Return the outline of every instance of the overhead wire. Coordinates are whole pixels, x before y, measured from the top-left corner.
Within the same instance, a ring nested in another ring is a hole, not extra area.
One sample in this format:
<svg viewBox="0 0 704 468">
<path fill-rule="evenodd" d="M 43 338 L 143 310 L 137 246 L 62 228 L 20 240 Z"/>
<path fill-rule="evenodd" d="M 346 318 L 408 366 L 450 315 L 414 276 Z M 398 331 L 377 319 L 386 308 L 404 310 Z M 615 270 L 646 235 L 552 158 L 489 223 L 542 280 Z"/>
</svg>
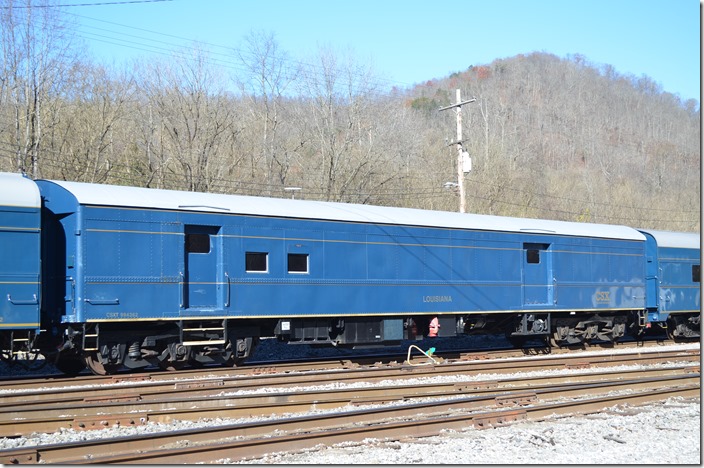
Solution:
<svg viewBox="0 0 704 468">
<path fill-rule="evenodd" d="M 223 193 L 237 193 L 256 196 L 280 194 L 280 198 L 289 198 L 282 185 L 262 182 L 218 178 L 212 177 L 208 185 L 213 192 L 215 188 Z M 386 201 L 397 202 L 404 197 L 411 200 L 428 199 L 440 199 L 448 197 L 448 190 L 440 188 L 436 189 L 432 189 L 392 190 L 373 192 L 348 192 L 347 198 L 351 200 L 366 199 L 374 201 Z M 535 210 L 540 213 L 552 213 L 572 218 L 583 215 L 585 213 L 548 207 L 537 204 L 527 204 L 514 201 L 507 201 L 473 194 L 474 199 L 511 206 L 523 209 Z M 657 219 L 628 216 L 621 216 L 601 214 L 593 214 L 595 220 L 601 222 L 611 221 L 628 224 L 646 225 L 665 221 L 669 224 L 689 225 L 693 224 L 693 219 Z M 317 200 L 323 199 L 328 194 L 319 187 L 303 185 L 300 199 Z M 54 169 L 66 169 L 66 163 L 55 159 L 46 157 L 46 153 L 59 154 L 53 151 L 43 151 L 42 164 L 46 167 L 50 167 Z M 125 176 L 118 172 L 112 171 L 109 176 L 111 180 L 123 182 L 132 186 L 142 186 L 143 181 Z M 186 182 L 182 175 L 173 173 L 166 176 L 163 181 L 183 190 Z M 14 151 L 2 147 L 11 145 L 0 143 L 0 159 L 5 159 L 12 164 L 16 155 Z M 619 205 L 603 204 L 607 207 L 635 210 L 654 211 L 651 207 L 624 207 Z M 661 210 L 673 214 L 689 214 L 697 212 L 696 210 Z M 117 163 L 112 163 L 111 169 L 127 168 L 127 166 Z M 576 200 L 586 204 L 593 203 L 583 200 Z"/>
<path fill-rule="evenodd" d="M 97 6 L 116 5 L 131 4 L 148 3 L 171 2 L 175 0 L 115 0 L 111 1 L 103 1 L 96 3 L 87 3 L 87 2 L 68 4 L 69 3 L 46 4 L 20 5 L 4 6 L 0 6 L 0 9 L 20 9 L 43 8 L 52 8 L 75 7 Z"/>
<path fill-rule="evenodd" d="M 86 31 L 81 32 L 86 39 L 104 42 L 123 47 L 127 47 L 137 50 L 172 56 L 176 55 L 185 58 L 190 58 L 187 52 L 197 52 L 196 47 L 151 38 L 83 24 L 83 27 L 107 33 L 102 34 Z M 140 31 L 159 36 L 205 45 L 209 47 L 218 48 L 245 55 L 249 52 L 238 48 L 189 39 L 181 36 L 173 35 L 99 19 L 69 12 L 64 12 L 73 16 Z M 628 209 L 642 209 L 638 207 L 623 207 L 603 202 L 580 200 L 531 191 L 470 180 L 469 183 L 480 185 L 496 187 L 514 192 L 541 198 L 548 198 L 577 203 L 587 204 L 592 206 L 617 207 Z M 230 54 L 209 51 L 207 61 L 234 70 L 243 71 L 244 65 L 232 60 Z M 581 214 L 568 211 L 542 208 L 475 195 L 477 199 L 524 208 L 531 208 L 572 215 Z M 398 192 L 390 193 L 384 196 L 391 198 L 401 196 L 417 196 L 421 195 L 443 197 L 447 195 L 446 190 L 440 189 L 436 191 L 407 193 Z M 223 181 L 229 184 L 236 184 L 243 185 L 252 184 L 260 190 L 264 190 L 268 188 L 272 190 L 281 189 L 280 185 L 271 185 L 240 181 Z M 282 57 L 279 59 L 285 62 L 310 68 L 316 73 L 326 73 L 319 66 Z M 129 2 L 102 2 L 103 5 L 135 3 L 148 3 L 155 0 Z M 377 193 L 373 194 L 350 194 L 350 196 L 372 196 L 376 199 L 382 199 L 384 195 Z M 80 4 L 61 4 L 66 7 L 77 6 L 84 6 Z M 389 83 L 406 85 L 407 84 L 387 79 Z M 672 213 L 672 210 L 658 209 L 651 209 L 651 211 L 666 211 Z M 308 195 L 317 195 L 309 186 Z M 133 39 L 124 39 L 113 35 L 129 36 Z M 678 213 L 694 213 L 694 210 L 678 211 Z M 357 77 L 366 77 L 366 75 L 357 74 Z M 99 4 L 88 4 L 86 6 L 96 6 Z M 163 47 L 152 43 L 163 44 Z"/>
<path fill-rule="evenodd" d="M 200 58 L 208 63 L 241 73 L 247 72 L 246 65 L 236 58 L 251 56 L 251 52 L 240 47 L 228 46 L 166 33 L 87 16 L 62 9 L 61 14 L 114 26 L 120 29 L 98 27 L 82 22 L 74 33 L 79 37 L 90 42 L 98 42 L 168 57 L 176 57 L 188 61 L 201 52 L 206 54 Z M 411 84 L 389 79 L 376 75 L 366 84 L 371 73 L 361 73 L 346 67 L 333 67 L 332 71 L 320 65 L 300 60 L 290 59 L 284 55 L 275 58 L 276 60 L 287 65 L 281 78 L 294 81 L 300 74 L 304 74 L 307 81 L 312 81 L 315 86 L 323 86 L 326 82 L 326 74 L 340 78 L 334 81 L 333 91 L 341 95 L 349 94 L 350 90 L 353 94 L 381 94 L 374 91 L 381 88 L 410 86 Z M 125 29 L 146 33 L 148 36 L 125 33 Z M 80 4 L 73 5 L 63 4 L 64 7 L 81 6 Z M 174 41 L 157 39 L 158 37 L 176 40 Z M 46 5 L 46 7 L 58 7 L 61 5 Z M 36 20 L 44 22 L 45 18 L 35 18 Z M 207 50 L 198 48 L 197 46 L 207 47 Z M 111 2 L 104 2 L 103 5 L 111 5 Z M 346 77 L 347 81 L 343 83 L 342 76 Z M 349 79 L 357 81 L 350 84 Z M 132 39 L 123 39 L 127 35 Z M 212 49 L 221 50 L 222 52 L 213 51 Z M 90 32 L 91 29 L 99 32 Z"/>
<path fill-rule="evenodd" d="M 133 38 L 143 40 L 148 42 L 130 41 L 135 45 L 124 45 L 119 42 L 110 44 L 146 51 L 153 51 L 160 54 L 168 54 L 169 50 L 154 50 L 148 43 L 157 42 L 193 52 L 198 51 L 189 44 L 197 44 L 246 56 L 253 53 L 239 47 L 229 46 L 185 37 L 119 23 L 70 12 L 63 12 L 69 15 L 76 17 L 136 31 L 140 31 L 155 36 L 176 39 L 177 43 L 141 36 L 131 35 Z M 291 59 L 281 55 L 277 60 L 285 63 L 292 69 L 301 69 L 318 77 L 325 72 L 320 65 L 314 64 L 306 61 Z M 402 87 L 411 86 L 411 84 L 378 76 L 374 76 L 375 85 L 385 87 Z M 217 60 L 220 65 L 225 65 L 229 68 L 237 70 L 241 69 L 238 62 L 230 60 L 230 55 L 223 52 L 208 52 L 213 55 L 226 58 Z M 339 75 L 343 70 L 346 75 L 358 79 L 368 78 L 367 74 L 349 70 L 347 67 L 345 70 L 336 69 L 332 71 Z M 123 35 L 127 34 L 116 30 L 81 24 L 82 27 L 99 30 L 112 34 Z M 288 74 L 287 78 L 294 78 Z M 105 38 L 99 40 L 105 42 Z"/>
</svg>

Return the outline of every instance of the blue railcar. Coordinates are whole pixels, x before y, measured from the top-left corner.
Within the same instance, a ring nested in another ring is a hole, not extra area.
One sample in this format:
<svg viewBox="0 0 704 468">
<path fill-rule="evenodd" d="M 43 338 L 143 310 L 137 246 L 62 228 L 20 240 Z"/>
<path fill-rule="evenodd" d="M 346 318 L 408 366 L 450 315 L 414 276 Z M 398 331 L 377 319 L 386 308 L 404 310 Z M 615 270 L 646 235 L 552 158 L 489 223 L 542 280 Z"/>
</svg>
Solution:
<svg viewBox="0 0 704 468">
<path fill-rule="evenodd" d="M 234 364 L 249 356 L 259 337 L 273 336 L 287 342 L 351 347 L 390 344 L 405 339 L 503 331 L 514 343 L 530 338 L 549 340 L 556 345 L 577 344 L 592 340 L 616 341 L 629 331 L 640 333 L 654 323 L 677 331 L 676 336 L 698 336 L 699 287 L 684 284 L 683 270 L 694 276 L 699 250 L 692 245 L 697 235 L 685 235 L 687 250 L 675 242 L 676 234 L 664 235 L 621 226 L 586 224 L 347 204 L 210 194 L 42 180 L 36 182 L 42 198 L 41 230 L 42 248 L 29 246 L 37 263 L 41 249 L 41 295 L 41 319 L 42 329 L 50 330 L 47 349 L 61 349 L 57 362 L 65 369 L 77 369 L 86 363 L 96 373 L 155 365 L 171 370 L 189 363 Z M 37 216 L 36 186 L 22 188 L 34 193 L 33 210 Z"/>
<path fill-rule="evenodd" d="M 40 211 L 41 203 L 39 191 L 34 182 L 18 174 L 0 173 L 0 330 L 2 338 L 3 358 L 12 358 L 18 351 L 32 349 L 36 337 L 40 330 L 40 233 Z"/>
<path fill-rule="evenodd" d="M 698 337 L 700 325 L 701 293 L 701 278 L 700 235 L 693 233 L 683 233 L 647 230 L 642 230 L 646 237 L 648 297 L 647 310 L 648 322 L 655 322 L 666 325 L 669 334 L 674 337 Z"/>
<path fill-rule="evenodd" d="M 203 361 L 246 357 L 257 337 L 272 334 L 290 342 L 344 345 L 387 343 L 428 334 L 430 321 L 439 320 L 439 337 L 506 326 L 512 339 L 555 334 L 556 343 L 572 343 L 594 338 L 616 339 L 625 333 L 626 314 L 645 309 L 645 236 L 632 228 L 357 205 L 195 193 L 38 180 L 45 203 L 45 231 L 48 237 L 60 239 L 65 248 L 53 250 L 46 255 L 46 297 L 51 299 L 52 322 L 66 324 L 71 336 L 81 337 L 80 348 L 94 355 L 93 370 L 121 364 L 139 368 L 155 360 L 170 368 L 193 358 Z"/>
</svg>

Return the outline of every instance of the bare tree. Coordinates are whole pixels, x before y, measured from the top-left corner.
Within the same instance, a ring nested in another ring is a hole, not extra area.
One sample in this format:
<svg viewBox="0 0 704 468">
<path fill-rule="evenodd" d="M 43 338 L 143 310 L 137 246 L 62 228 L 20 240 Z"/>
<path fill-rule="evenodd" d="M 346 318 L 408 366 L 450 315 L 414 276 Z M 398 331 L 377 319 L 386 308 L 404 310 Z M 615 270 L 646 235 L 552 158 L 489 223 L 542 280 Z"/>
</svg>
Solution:
<svg viewBox="0 0 704 468">
<path fill-rule="evenodd" d="M 390 122 L 383 117 L 389 114 L 383 106 L 378 106 L 377 80 L 369 67 L 361 66 L 351 57 L 341 61 L 330 51 L 321 49 L 317 61 L 303 68 L 300 90 L 304 105 L 300 109 L 302 113 L 297 122 L 306 127 L 311 136 L 306 164 L 310 169 L 323 200 L 369 202 L 371 194 L 386 186 L 397 177 L 399 168 L 391 162 L 393 154 L 383 150 L 390 149 L 384 143 L 385 128 Z"/>
<path fill-rule="evenodd" d="M 260 159 L 263 159 L 263 182 L 268 189 L 266 193 L 271 194 L 274 187 L 286 185 L 288 174 L 299 150 L 305 142 L 287 138 L 292 128 L 290 104 L 292 100 L 285 95 L 291 94 L 292 84 L 296 81 L 299 71 L 298 64 L 290 59 L 285 51 L 281 50 L 273 34 L 252 31 L 245 38 L 243 47 L 234 51 L 245 72 L 233 78 L 240 90 L 249 115 L 247 133 L 250 137 L 251 147 L 248 151 L 253 180 L 258 171 Z"/>
<path fill-rule="evenodd" d="M 91 182 L 104 182 L 109 181 L 113 172 L 124 174 L 129 167 L 129 161 L 125 161 L 124 148 L 130 137 L 123 130 L 129 117 L 130 102 L 135 93 L 134 84 L 129 78 L 113 79 L 104 67 L 94 67 L 82 66 L 72 74 L 73 90 L 73 98 L 69 103 L 60 98 L 57 103 L 61 108 L 56 110 L 62 115 L 52 132 L 50 141 L 45 142 L 45 146 L 51 153 L 56 161 L 54 175 L 64 179 Z"/>
<path fill-rule="evenodd" d="M 11 147 L 15 155 L 14 170 L 31 173 L 36 179 L 40 174 L 40 152 L 45 129 L 54 123 L 44 121 L 43 108 L 48 100 L 61 94 L 60 89 L 66 85 L 63 79 L 70 64 L 71 36 L 61 15 L 59 2 L 55 0 L 33 1 L 0 0 L 0 29 L 2 33 L 2 65 L 0 89 L 0 109 L 4 109 L 1 127 L 4 151 Z"/>
<path fill-rule="evenodd" d="M 139 85 L 146 98 L 146 107 L 143 111 L 143 120 L 159 133 L 158 140 L 142 142 L 159 155 L 158 170 L 164 178 L 158 185 L 169 186 L 166 177 L 170 174 L 175 175 L 170 185 L 193 191 L 209 191 L 213 189 L 222 169 L 218 161 L 220 150 L 228 144 L 227 139 L 232 137 L 235 116 L 223 90 L 221 78 L 210 65 L 205 51 L 196 48 L 193 55 L 180 55 L 167 62 L 151 62 L 143 67 Z M 156 165 L 150 161 L 151 167 Z"/>
</svg>

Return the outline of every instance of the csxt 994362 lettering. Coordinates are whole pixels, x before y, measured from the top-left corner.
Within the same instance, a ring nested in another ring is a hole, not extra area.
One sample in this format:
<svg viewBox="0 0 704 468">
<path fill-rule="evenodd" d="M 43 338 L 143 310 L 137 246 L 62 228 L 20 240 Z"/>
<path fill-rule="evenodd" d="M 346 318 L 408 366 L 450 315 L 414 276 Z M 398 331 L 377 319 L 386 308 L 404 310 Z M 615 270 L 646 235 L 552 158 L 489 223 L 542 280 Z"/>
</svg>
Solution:
<svg viewBox="0 0 704 468">
<path fill-rule="evenodd" d="M 388 344 L 428 336 L 431 322 L 434 336 L 501 331 L 514 341 L 536 336 L 559 346 L 594 340 L 616 341 L 627 333 L 639 333 L 652 326 L 665 328 L 674 337 L 700 336 L 700 251 L 698 234 L 637 230 L 629 227 L 501 217 L 360 205 L 173 191 L 32 179 L 5 173 L 0 174 L 0 327 L 3 357 L 10 358 L 19 350 L 39 350 L 69 373 L 86 366 L 98 374 L 157 365 L 169 370 L 192 364 L 218 363 L 231 366 L 247 358 L 260 337 L 276 337 L 285 342 L 356 347 Z"/>
</svg>

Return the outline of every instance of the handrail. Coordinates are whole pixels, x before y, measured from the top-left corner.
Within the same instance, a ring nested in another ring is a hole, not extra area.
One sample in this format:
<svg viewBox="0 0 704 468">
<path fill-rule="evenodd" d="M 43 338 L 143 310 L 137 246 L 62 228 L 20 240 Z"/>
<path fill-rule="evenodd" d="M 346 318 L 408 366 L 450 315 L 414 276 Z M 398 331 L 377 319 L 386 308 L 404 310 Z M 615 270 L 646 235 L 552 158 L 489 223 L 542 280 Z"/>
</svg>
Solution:
<svg viewBox="0 0 704 468">
<path fill-rule="evenodd" d="M 14 305 L 38 305 L 37 295 L 32 293 L 33 299 L 23 300 L 12 299 L 10 293 L 8 293 L 7 296 L 7 300 Z"/>
<path fill-rule="evenodd" d="M 225 272 L 226 288 L 226 300 L 224 306 L 225 307 L 229 307 L 230 303 L 230 280 L 229 276 L 227 272 Z"/>
<path fill-rule="evenodd" d="M 183 272 L 179 272 L 179 308 L 183 309 L 184 305 L 184 300 L 185 292 L 184 294 L 185 282 L 185 278 Z"/>
</svg>

